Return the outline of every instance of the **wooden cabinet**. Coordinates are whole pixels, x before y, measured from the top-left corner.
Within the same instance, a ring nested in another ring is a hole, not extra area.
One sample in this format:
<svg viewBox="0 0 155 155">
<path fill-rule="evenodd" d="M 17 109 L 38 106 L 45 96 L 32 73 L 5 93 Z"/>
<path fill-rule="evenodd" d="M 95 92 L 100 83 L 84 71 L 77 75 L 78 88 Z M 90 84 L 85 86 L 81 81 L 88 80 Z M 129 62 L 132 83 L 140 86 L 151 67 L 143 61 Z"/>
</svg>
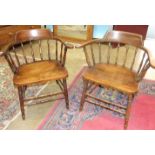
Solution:
<svg viewBox="0 0 155 155">
<path fill-rule="evenodd" d="M 0 28 L 0 46 L 2 46 L 6 44 L 11 41 L 13 34 L 20 30 L 29 29 L 37 29 L 42 27 L 39 25 L 1 25 Z"/>
<path fill-rule="evenodd" d="M 141 34 L 143 37 L 143 41 L 146 37 L 147 32 L 148 28 L 148 25 L 114 25 L 113 28 L 114 30 L 125 31 L 135 33 Z"/>
</svg>

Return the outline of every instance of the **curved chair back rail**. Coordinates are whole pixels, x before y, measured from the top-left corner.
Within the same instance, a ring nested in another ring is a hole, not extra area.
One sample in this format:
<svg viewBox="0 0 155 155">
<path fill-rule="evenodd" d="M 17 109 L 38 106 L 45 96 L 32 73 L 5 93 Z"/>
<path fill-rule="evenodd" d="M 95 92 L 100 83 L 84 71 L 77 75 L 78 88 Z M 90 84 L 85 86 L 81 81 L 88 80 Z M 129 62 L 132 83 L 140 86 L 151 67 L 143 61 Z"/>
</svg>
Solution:
<svg viewBox="0 0 155 155">
<path fill-rule="evenodd" d="M 82 47 L 84 50 L 85 55 L 88 66 L 91 67 L 101 63 L 118 65 L 129 69 L 135 73 L 136 73 L 136 80 L 139 81 L 143 78 L 147 70 L 150 66 L 150 60 L 148 52 L 149 51 L 145 48 L 143 46 L 142 36 L 140 35 L 135 34 L 135 36 L 133 33 L 112 31 L 106 34 L 105 38 L 92 40 L 78 47 L 78 48 Z"/>
<path fill-rule="evenodd" d="M 54 37 L 53 36 L 49 30 L 45 29 L 35 29 L 33 30 L 23 30 L 16 33 L 14 37 L 15 39 L 4 54 L 4 55 L 8 62 L 11 68 L 14 73 L 18 72 L 18 69 L 21 65 L 39 61 L 44 60 L 58 60 L 63 67 L 65 64 L 67 48 L 72 48 L 71 46 L 67 46 L 61 39 Z"/>
<path fill-rule="evenodd" d="M 18 42 L 22 42 L 30 40 L 39 40 L 37 39 L 41 40 L 46 39 L 50 39 L 52 36 L 51 32 L 49 30 L 45 29 L 42 29 L 40 32 L 38 29 L 33 29 L 35 30 L 26 31 L 28 30 L 23 30 L 16 33 L 15 37 L 15 41 Z"/>
<path fill-rule="evenodd" d="M 51 101 L 50 97 L 61 95 L 61 99 L 64 98 L 66 102 L 66 107 L 68 110 L 69 106 L 68 93 L 67 88 L 67 84 L 66 80 L 68 76 L 68 70 L 64 67 L 66 58 L 66 53 L 68 48 L 73 48 L 70 46 L 68 46 L 60 39 L 52 36 L 52 34 L 49 30 L 45 29 L 36 29 L 34 30 L 24 30 L 17 32 L 14 36 L 14 40 L 7 45 L 2 54 L 6 59 L 12 70 L 14 74 L 13 79 L 14 84 L 18 89 L 19 98 L 21 111 L 23 120 L 25 117 L 25 112 L 24 108 L 25 102 L 32 100 L 36 100 L 36 103 L 41 103 Z M 44 84 L 50 81 L 55 81 L 60 88 L 61 92 L 51 93 L 51 91 L 46 95 L 41 95 L 36 97 L 34 96 L 28 98 L 25 94 L 27 87 L 31 85 Z M 49 98 L 45 100 L 42 98 Z"/>
<path fill-rule="evenodd" d="M 123 44 L 127 44 L 140 47 L 143 46 L 144 42 L 143 44 L 142 36 L 138 34 L 128 32 L 120 31 L 109 31 L 111 32 L 107 32 L 104 37 L 105 38 L 100 39 L 96 39 L 90 40 L 86 42 L 79 46 L 75 46 L 78 48 L 80 48 L 87 45 L 92 43 L 105 42 L 114 42 Z"/>
<path fill-rule="evenodd" d="M 127 32 L 121 31 L 109 31 L 111 32 L 107 32 L 107 34 L 105 36 L 105 40 L 119 43 L 128 44 L 134 46 L 139 47 L 143 46 L 143 40 L 142 35 L 134 33 Z"/>
</svg>

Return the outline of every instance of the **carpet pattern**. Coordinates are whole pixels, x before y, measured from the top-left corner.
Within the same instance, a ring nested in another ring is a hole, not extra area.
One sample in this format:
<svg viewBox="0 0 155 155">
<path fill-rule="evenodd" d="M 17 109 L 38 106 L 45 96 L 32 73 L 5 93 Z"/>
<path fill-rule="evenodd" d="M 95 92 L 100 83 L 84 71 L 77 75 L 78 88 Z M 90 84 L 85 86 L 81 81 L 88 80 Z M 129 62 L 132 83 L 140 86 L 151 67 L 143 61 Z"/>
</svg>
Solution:
<svg viewBox="0 0 155 155">
<path fill-rule="evenodd" d="M 8 126 L 12 119 L 20 112 L 18 96 L 17 90 L 14 86 L 12 81 L 13 75 L 11 70 L 6 61 L 1 59 L 0 64 L 0 129 L 5 129 L 6 126 Z M 26 96 L 32 96 L 36 94 L 41 88 L 43 86 L 32 86 L 34 87 L 29 87 L 26 91 Z"/>
<path fill-rule="evenodd" d="M 84 108 L 82 112 L 79 112 L 79 107 L 83 86 L 81 75 L 84 70 L 84 68 L 77 76 L 70 87 L 69 90 L 70 110 L 66 110 L 64 100 L 60 101 L 57 101 L 54 105 L 54 107 L 50 110 L 49 114 L 45 117 L 39 126 L 38 129 L 47 130 L 63 130 L 70 129 L 72 130 L 77 129 L 81 129 L 84 123 L 88 120 L 92 120 L 97 116 L 105 112 L 106 114 L 106 112 L 110 113 L 112 117 L 117 118 L 122 118 L 122 115 L 117 113 L 118 112 L 113 112 L 100 107 L 89 103 L 85 103 Z M 127 104 L 127 96 L 125 96 L 117 91 L 110 91 L 105 93 L 105 89 L 103 88 L 98 88 L 94 90 L 94 95 L 99 96 L 97 97 L 103 98 L 109 101 L 120 103 L 120 104 L 125 105 Z M 143 95 L 151 95 L 155 96 L 155 82 L 153 81 L 143 80 L 140 84 L 139 88 L 140 90 L 138 95 L 136 96 Z M 111 105 L 109 105 L 113 108 L 116 108 Z"/>
</svg>

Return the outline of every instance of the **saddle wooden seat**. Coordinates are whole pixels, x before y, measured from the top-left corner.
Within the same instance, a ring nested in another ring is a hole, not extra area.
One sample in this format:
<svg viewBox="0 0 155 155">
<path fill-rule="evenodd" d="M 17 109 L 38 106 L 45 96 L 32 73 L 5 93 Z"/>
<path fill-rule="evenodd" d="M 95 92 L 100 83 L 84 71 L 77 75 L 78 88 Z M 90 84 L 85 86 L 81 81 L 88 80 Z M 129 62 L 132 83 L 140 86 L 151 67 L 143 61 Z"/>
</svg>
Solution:
<svg viewBox="0 0 155 155">
<path fill-rule="evenodd" d="M 92 68 L 88 68 L 83 75 L 83 78 L 90 81 L 100 85 L 115 89 L 120 91 L 125 92 L 129 94 L 132 93 L 136 93 L 138 90 L 138 85 L 136 81 L 136 74 L 130 70 L 121 66 L 117 66 L 113 64 L 97 64 Z"/>
<path fill-rule="evenodd" d="M 45 82 L 49 81 L 62 79 L 67 78 L 68 74 L 67 69 L 66 71 L 65 67 L 62 67 L 58 61 L 52 60 L 47 60 L 43 61 L 40 61 L 33 63 L 21 65 L 18 69 L 17 74 L 15 74 L 13 80 L 15 85 L 21 86 L 22 85 L 29 85 L 31 84 Z"/>
</svg>

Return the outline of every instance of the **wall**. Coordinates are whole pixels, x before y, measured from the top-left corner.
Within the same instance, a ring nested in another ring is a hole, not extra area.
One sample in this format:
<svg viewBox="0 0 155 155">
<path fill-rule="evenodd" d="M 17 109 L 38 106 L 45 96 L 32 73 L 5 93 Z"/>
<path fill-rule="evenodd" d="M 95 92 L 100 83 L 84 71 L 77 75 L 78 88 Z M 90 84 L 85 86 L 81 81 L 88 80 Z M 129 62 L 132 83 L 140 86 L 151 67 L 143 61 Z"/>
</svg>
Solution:
<svg viewBox="0 0 155 155">
<path fill-rule="evenodd" d="M 106 33 L 107 31 L 112 30 L 112 25 L 94 25 L 93 38 L 103 38 L 103 37 Z"/>
<path fill-rule="evenodd" d="M 155 39 L 155 25 L 149 25 L 147 35 L 146 37 L 148 38 Z"/>
</svg>

